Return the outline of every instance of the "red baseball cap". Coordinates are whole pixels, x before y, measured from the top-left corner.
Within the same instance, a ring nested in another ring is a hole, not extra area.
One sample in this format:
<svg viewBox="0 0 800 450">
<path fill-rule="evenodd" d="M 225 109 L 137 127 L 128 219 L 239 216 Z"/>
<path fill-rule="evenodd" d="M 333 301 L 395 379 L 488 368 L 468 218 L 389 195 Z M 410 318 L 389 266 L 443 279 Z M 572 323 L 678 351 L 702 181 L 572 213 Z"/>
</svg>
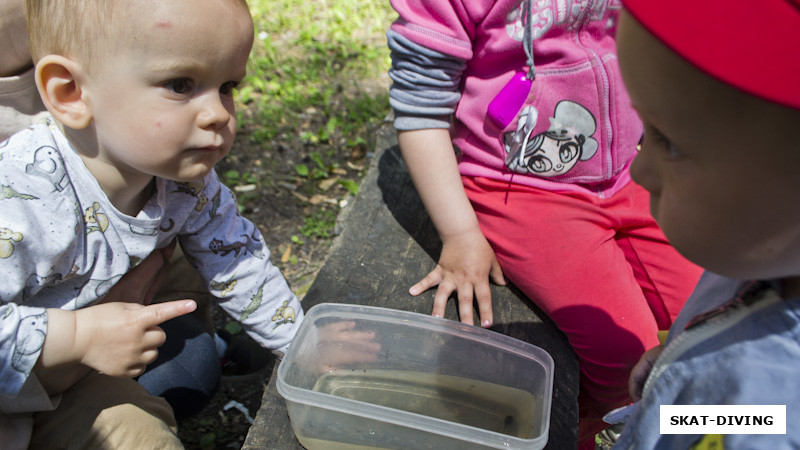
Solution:
<svg viewBox="0 0 800 450">
<path fill-rule="evenodd" d="M 752 95 L 796 109 L 800 109 L 800 0 L 622 0 L 628 12 L 657 38 L 674 51 L 704 72 L 726 83 Z"/>
</svg>

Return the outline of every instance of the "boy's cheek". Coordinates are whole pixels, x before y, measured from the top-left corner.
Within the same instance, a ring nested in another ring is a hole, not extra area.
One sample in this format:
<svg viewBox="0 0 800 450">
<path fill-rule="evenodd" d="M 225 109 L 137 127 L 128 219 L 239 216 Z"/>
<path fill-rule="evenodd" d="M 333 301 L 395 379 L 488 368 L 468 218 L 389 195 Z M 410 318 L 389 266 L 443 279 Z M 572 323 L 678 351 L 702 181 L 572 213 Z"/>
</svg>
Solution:
<svg viewBox="0 0 800 450">
<path fill-rule="evenodd" d="M 651 158 L 651 152 L 644 148 L 642 151 L 638 152 L 631 165 L 630 170 L 630 174 L 633 181 L 641 186 L 651 193 L 651 197 L 660 195 L 661 183 L 657 169 Z M 651 204 L 652 206 L 652 197 Z"/>
</svg>

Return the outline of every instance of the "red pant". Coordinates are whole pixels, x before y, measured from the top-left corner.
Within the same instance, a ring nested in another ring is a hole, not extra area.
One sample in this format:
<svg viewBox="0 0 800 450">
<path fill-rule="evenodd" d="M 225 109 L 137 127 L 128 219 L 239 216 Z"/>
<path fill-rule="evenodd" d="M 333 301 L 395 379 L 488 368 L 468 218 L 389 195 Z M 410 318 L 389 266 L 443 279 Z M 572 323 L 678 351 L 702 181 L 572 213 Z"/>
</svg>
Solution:
<svg viewBox="0 0 800 450">
<path fill-rule="evenodd" d="M 633 182 L 610 198 L 571 192 L 558 193 L 489 179 L 463 177 L 464 186 L 476 212 L 482 231 L 492 245 L 506 278 L 519 288 L 547 314 L 565 334 L 578 355 L 581 374 L 579 405 L 580 422 L 579 443 L 594 446 L 594 434 L 606 427 L 601 417 L 611 409 L 629 402 L 627 384 L 630 370 L 645 350 L 658 345 L 657 331 L 669 328 L 700 276 L 702 269 L 687 261 L 670 246 L 649 212 L 649 194 Z"/>
</svg>

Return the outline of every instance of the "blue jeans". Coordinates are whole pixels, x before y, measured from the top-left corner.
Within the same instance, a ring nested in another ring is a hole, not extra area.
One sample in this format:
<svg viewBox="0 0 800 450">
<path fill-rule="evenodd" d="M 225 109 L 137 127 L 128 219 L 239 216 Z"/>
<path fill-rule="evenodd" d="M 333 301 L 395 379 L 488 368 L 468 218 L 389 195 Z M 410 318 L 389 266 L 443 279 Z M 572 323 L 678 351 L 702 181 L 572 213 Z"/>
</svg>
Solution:
<svg viewBox="0 0 800 450">
<path fill-rule="evenodd" d="M 214 340 L 198 320 L 190 315 L 186 315 L 170 320 L 160 325 L 166 334 L 166 341 L 159 349 L 158 358 L 147 367 L 146 371 L 138 378 L 138 382 L 152 395 L 162 397 L 169 403 L 178 419 L 189 417 L 199 412 L 209 401 L 218 387 L 220 378 L 220 362 Z"/>
</svg>

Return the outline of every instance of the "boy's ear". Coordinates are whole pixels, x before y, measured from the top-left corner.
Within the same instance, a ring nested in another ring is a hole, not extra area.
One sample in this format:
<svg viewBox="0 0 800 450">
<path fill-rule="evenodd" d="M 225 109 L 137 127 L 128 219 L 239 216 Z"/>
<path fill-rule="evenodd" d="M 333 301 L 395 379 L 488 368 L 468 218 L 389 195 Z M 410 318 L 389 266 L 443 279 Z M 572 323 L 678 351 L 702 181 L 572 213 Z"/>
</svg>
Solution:
<svg viewBox="0 0 800 450">
<path fill-rule="evenodd" d="M 92 117 L 91 111 L 84 99 L 84 93 L 82 89 L 83 73 L 79 64 L 72 60 L 58 55 L 47 55 L 37 62 L 35 72 L 35 81 L 45 106 L 54 118 L 68 127 L 75 129 L 82 129 L 87 127 L 91 121 Z"/>
</svg>

